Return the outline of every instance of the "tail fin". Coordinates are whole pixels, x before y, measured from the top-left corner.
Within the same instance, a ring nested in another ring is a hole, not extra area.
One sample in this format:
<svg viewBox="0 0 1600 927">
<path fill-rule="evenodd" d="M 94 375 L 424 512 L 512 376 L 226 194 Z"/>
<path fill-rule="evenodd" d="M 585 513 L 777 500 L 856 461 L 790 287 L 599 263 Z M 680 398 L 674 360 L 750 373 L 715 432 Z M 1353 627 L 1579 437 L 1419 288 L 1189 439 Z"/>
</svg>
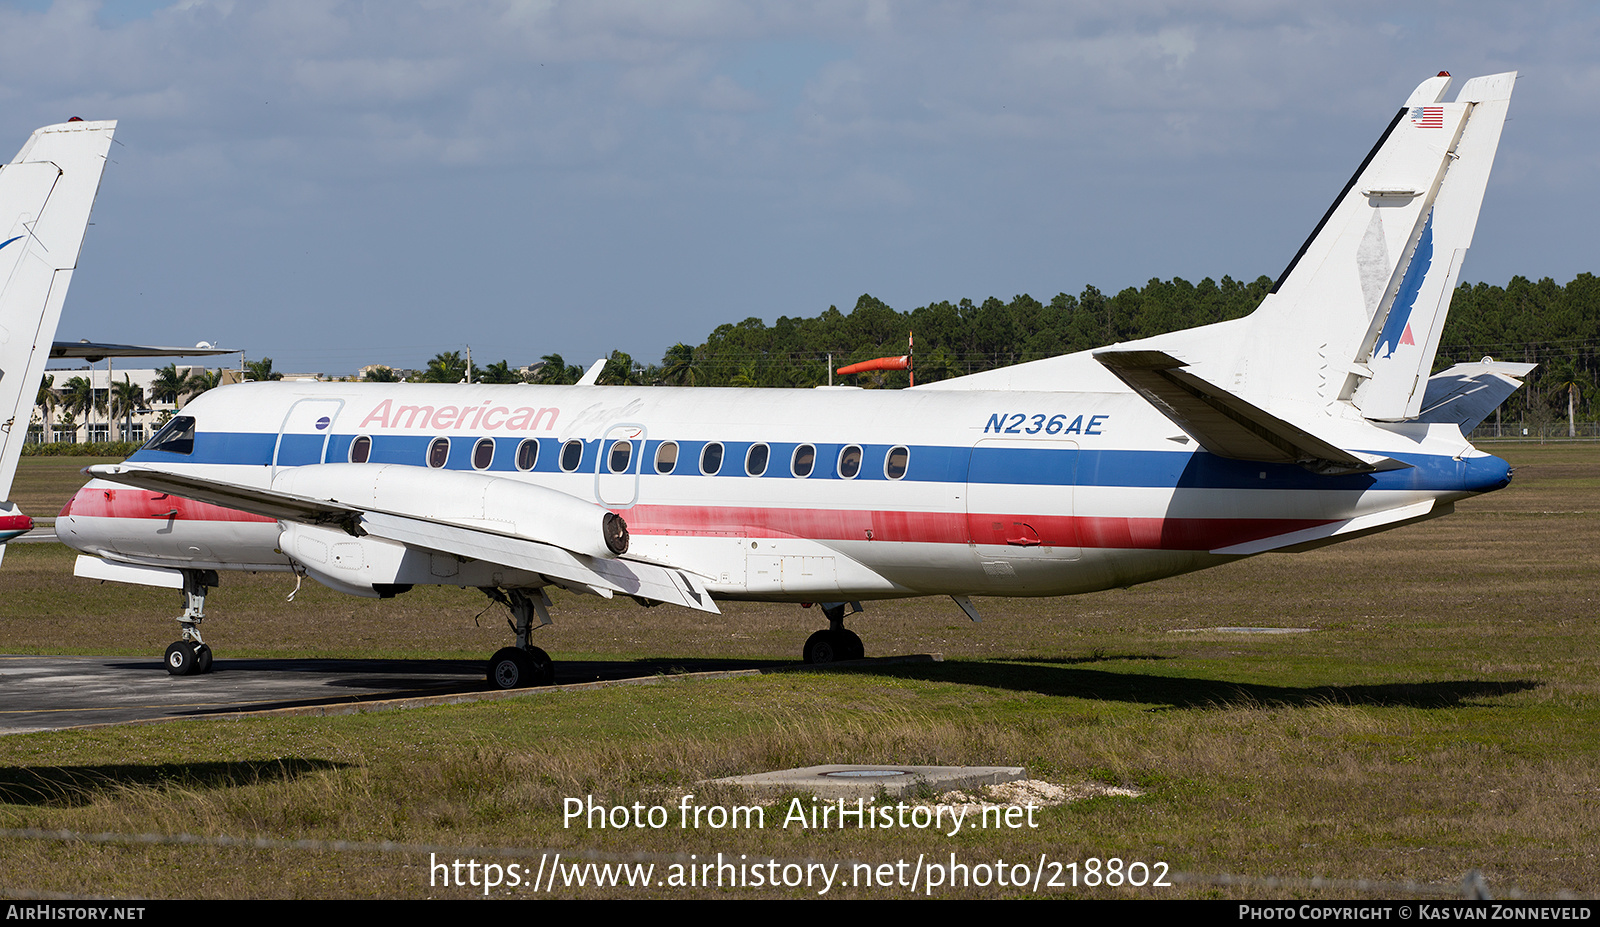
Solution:
<svg viewBox="0 0 1600 927">
<path fill-rule="evenodd" d="M 1255 344 L 1276 346 L 1266 360 L 1271 394 L 1315 401 L 1349 400 L 1369 421 L 1402 421 L 1419 416 L 1428 378 L 1461 264 L 1471 240 L 1516 75 L 1510 72 L 1469 80 L 1453 103 L 1441 103 L 1451 79 L 1445 73 L 1425 81 L 1416 89 L 1251 320 Z"/>
<path fill-rule="evenodd" d="M 116 122 L 76 121 L 37 129 L 11 163 L 0 167 L 0 500 L 9 494 L 62 307 L 101 178 Z"/>
</svg>

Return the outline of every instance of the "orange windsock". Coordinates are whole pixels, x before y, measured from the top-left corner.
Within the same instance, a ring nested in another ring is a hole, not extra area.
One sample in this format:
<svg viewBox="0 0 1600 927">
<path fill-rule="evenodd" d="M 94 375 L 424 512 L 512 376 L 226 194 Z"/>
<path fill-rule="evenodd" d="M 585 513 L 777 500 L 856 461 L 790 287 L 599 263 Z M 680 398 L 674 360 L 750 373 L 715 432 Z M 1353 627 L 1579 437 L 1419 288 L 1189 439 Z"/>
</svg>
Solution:
<svg viewBox="0 0 1600 927">
<path fill-rule="evenodd" d="M 839 368 L 836 373 L 842 375 L 878 370 L 902 370 L 910 368 L 910 355 L 905 355 L 896 357 L 886 357 L 869 360 Z"/>
</svg>

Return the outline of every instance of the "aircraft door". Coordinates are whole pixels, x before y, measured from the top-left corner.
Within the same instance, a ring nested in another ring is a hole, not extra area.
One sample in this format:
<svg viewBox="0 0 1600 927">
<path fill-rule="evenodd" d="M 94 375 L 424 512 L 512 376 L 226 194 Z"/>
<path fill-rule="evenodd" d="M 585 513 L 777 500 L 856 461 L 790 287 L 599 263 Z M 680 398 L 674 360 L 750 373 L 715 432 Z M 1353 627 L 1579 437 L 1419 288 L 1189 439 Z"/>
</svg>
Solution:
<svg viewBox="0 0 1600 927">
<path fill-rule="evenodd" d="M 985 439 L 974 445 L 969 465 L 967 504 L 969 538 L 986 570 L 998 578 L 1014 575 L 1029 564 L 1077 560 L 1082 554 L 1073 510 L 1079 446 L 1074 441 L 1048 440 Z"/>
<path fill-rule="evenodd" d="M 607 428 L 603 433 L 596 461 L 596 499 L 600 504 L 612 509 L 632 507 L 638 500 L 639 481 L 646 442 L 646 426 L 632 423 L 617 423 Z"/>
<path fill-rule="evenodd" d="M 273 465 L 274 476 L 280 468 L 325 463 L 327 448 L 338 415 L 344 404 L 343 399 L 302 399 L 293 404 L 283 420 L 274 450 Z"/>
</svg>

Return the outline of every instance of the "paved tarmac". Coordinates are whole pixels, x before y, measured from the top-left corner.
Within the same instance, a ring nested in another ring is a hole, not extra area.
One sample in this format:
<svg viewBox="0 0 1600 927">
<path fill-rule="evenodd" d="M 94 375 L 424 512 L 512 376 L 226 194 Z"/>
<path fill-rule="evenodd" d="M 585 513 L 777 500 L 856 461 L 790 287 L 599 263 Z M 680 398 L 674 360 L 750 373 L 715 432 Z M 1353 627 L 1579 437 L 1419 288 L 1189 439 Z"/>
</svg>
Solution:
<svg viewBox="0 0 1600 927">
<path fill-rule="evenodd" d="M 144 657 L 0 655 L 0 734 L 111 724 L 265 712 L 330 713 L 354 710 L 529 696 L 542 690 L 530 689 L 503 692 L 490 689 L 485 678 L 485 660 L 216 659 L 210 674 L 177 678 L 168 674 L 159 654 Z M 556 685 L 652 681 L 660 676 L 690 673 L 719 675 L 768 672 L 795 666 L 785 662 L 722 660 L 586 662 L 557 660 Z"/>
</svg>

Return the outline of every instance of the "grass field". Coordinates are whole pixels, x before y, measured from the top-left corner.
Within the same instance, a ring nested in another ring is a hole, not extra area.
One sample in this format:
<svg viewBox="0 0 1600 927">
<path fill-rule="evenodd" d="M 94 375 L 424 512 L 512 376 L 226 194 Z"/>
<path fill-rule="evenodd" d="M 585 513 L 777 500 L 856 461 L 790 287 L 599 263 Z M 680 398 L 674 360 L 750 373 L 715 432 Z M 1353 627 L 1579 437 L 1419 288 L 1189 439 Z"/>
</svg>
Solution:
<svg viewBox="0 0 1600 927">
<path fill-rule="evenodd" d="M 1301 555 L 1271 555 L 1127 590 L 1055 600 L 978 600 L 985 621 L 973 626 L 948 599 L 875 604 L 851 621 L 872 654 L 942 651 L 945 663 L 548 693 L 503 702 L 339 717 L 177 723 L 0 737 L 0 828 L 428 845 L 463 859 L 486 847 L 527 848 L 497 861 L 537 866 L 539 849 L 654 854 L 660 870 L 677 854 L 881 864 L 913 859 L 1083 862 L 1091 857 L 1166 862 L 1175 873 L 1453 885 L 1478 868 L 1496 893 L 1596 895 L 1600 878 L 1600 667 L 1593 606 L 1600 591 L 1600 445 L 1490 446 L 1518 467 L 1513 485 L 1432 522 Z M 829 762 L 1018 765 L 1051 782 L 1132 786 L 1139 798 L 1096 798 L 1042 810 L 1034 828 L 939 834 L 916 830 L 808 830 L 780 826 L 782 802 L 761 830 L 563 828 L 562 800 L 589 795 L 606 804 L 741 803 L 740 794 L 696 784 L 707 778 Z M 430 885 L 428 853 L 0 839 L 0 893 L 160 897 L 434 897 L 482 892 Z M 308 583 L 290 603 L 291 577 L 227 575 L 208 603 L 207 638 L 221 657 L 302 655 L 483 657 L 507 641 L 502 611 L 472 591 L 421 589 L 386 603 L 352 599 Z M 174 635 L 175 593 L 74 580 L 70 552 L 56 545 L 12 545 L 1 573 L 0 652 L 157 654 Z M 564 596 L 538 642 L 558 658 L 722 657 L 789 662 L 821 618 L 795 607 L 727 604 L 722 617 Z M 79 483 L 84 460 L 24 459 L 16 497 L 30 514 L 53 513 Z M 1079 888 L 1040 894 L 1148 897 L 1352 896 L 1354 887 L 1224 887 L 1200 881 L 1165 889 Z M 580 897 L 815 895 L 815 889 L 586 889 L 556 893 Z M 1023 897 L 1033 892 L 994 885 L 935 891 L 937 897 Z M 1310 628 L 1306 634 L 1251 635 L 1205 631 L 1223 625 Z M 904 897 L 910 889 L 833 887 L 830 896 Z"/>
</svg>

